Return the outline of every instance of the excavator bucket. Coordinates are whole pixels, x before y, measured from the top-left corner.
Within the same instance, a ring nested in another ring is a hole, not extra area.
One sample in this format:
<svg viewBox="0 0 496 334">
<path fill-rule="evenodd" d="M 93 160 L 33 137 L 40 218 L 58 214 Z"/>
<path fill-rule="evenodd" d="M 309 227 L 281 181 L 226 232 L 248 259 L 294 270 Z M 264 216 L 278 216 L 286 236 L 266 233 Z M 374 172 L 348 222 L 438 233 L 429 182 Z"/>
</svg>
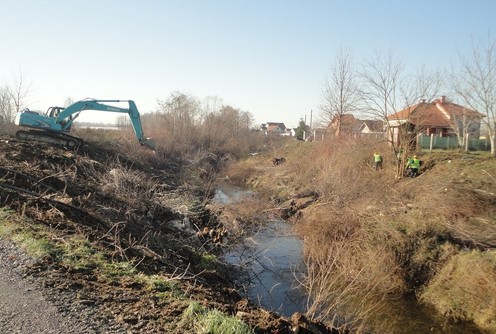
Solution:
<svg viewBox="0 0 496 334">
<path fill-rule="evenodd" d="M 150 138 L 146 138 L 143 142 L 142 145 L 144 145 L 153 150 L 155 150 L 156 144 L 154 140 Z"/>
</svg>

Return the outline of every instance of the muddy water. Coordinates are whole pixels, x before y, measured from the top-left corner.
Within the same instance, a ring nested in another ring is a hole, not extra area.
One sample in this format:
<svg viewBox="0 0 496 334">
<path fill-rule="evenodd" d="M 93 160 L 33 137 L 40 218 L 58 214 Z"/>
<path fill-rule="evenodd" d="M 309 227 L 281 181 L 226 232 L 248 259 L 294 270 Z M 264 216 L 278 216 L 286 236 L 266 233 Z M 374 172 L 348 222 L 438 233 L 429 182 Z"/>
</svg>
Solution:
<svg viewBox="0 0 496 334">
<path fill-rule="evenodd" d="M 246 296 L 250 301 L 267 309 L 278 313 L 284 316 L 290 316 L 297 311 L 304 311 L 306 303 L 306 293 L 299 287 L 298 278 L 302 277 L 303 260 L 302 255 L 302 242 L 292 233 L 290 225 L 281 220 L 273 220 L 266 222 L 256 230 L 251 232 L 241 243 L 226 253 L 224 258 L 226 262 L 239 268 L 241 273 L 236 282 L 240 288 L 240 292 Z M 214 199 L 215 201 L 226 204 L 235 202 L 252 195 L 252 192 L 227 184 L 221 183 Z"/>
</svg>

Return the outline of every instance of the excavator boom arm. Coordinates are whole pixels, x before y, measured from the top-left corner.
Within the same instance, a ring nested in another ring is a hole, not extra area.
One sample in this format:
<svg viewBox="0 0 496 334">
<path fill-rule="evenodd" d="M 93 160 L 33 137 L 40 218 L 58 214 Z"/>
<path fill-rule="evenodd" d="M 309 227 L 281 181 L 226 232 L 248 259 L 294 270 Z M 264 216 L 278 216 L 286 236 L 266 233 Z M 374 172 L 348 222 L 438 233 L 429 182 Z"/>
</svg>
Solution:
<svg viewBox="0 0 496 334">
<path fill-rule="evenodd" d="M 70 127 L 79 113 L 85 110 L 93 110 L 120 113 L 127 113 L 129 116 L 136 136 L 142 145 L 145 140 L 139 112 L 134 101 L 130 100 L 83 100 L 75 103 L 64 109 L 55 119 L 56 123 L 63 124 L 63 130 Z M 103 104 L 106 103 L 119 103 L 122 102 L 127 102 L 130 108 L 124 108 Z"/>
</svg>

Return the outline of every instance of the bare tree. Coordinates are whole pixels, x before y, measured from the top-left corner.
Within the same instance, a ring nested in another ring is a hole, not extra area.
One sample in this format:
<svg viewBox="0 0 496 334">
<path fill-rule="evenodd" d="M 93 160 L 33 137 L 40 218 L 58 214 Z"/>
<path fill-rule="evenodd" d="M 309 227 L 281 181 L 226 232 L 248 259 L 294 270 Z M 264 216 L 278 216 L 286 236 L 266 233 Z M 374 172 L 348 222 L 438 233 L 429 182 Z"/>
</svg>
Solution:
<svg viewBox="0 0 496 334">
<path fill-rule="evenodd" d="M 417 69 L 414 75 L 408 77 L 402 80 L 400 97 L 405 105 L 411 105 L 417 103 L 422 100 L 430 101 L 440 94 L 439 92 L 444 83 L 442 74 L 438 71 L 430 71 L 423 65 Z"/>
<path fill-rule="evenodd" d="M 455 112 L 450 113 L 450 121 L 451 129 L 458 139 L 458 146 L 463 149 L 467 152 L 469 149 L 469 137 L 477 135 L 477 137 L 480 132 L 480 125 L 482 117 L 481 118 L 482 114 L 473 110 L 460 106 Z"/>
<path fill-rule="evenodd" d="M 414 142 L 417 136 L 422 130 L 422 118 L 428 117 L 425 112 L 428 105 L 427 101 L 431 100 L 438 92 L 442 84 L 442 76 L 437 72 L 429 72 L 422 66 L 414 75 L 408 76 L 403 75 L 403 62 L 390 50 L 386 55 L 377 54 L 374 58 L 365 62 L 365 67 L 361 76 L 364 82 L 362 95 L 369 114 L 384 121 L 387 139 L 390 143 L 395 155 L 398 159 L 398 176 L 402 175 L 405 158 L 410 148 L 414 146 Z M 415 110 L 415 120 L 411 118 Z"/>
<path fill-rule="evenodd" d="M 0 124 L 5 125 L 13 122 L 15 113 L 13 103 L 7 88 L 1 88 L 0 91 Z"/>
<path fill-rule="evenodd" d="M 391 129 L 387 116 L 394 113 L 398 110 L 396 109 L 399 91 L 399 83 L 403 68 L 402 61 L 390 50 L 387 55 L 381 55 L 376 53 L 375 57 L 365 61 L 365 67 L 361 75 L 364 83 L 364 89 L 362 93 L 368 112 L 376 118 L 382 119 L 386 125 L 387 137 L 391 139 Z"/>
<path fill-rule="evenodd" d="M 13 77 L 11 81 L 7 86 L 7 90 L 10 97 L 14 106 L 16 113 L 25 107 L 28 97 L 31 91 L 31 84 L 26 80 L 25 76 L 21 70 L 19 70 L 18 75 Z"/>
<path fill-rule="evenodd" d="M 204 98 L 203 98 L 201 106 L 201 118 L 200 116 L 201 121 L 203 121 L 207 115 L 219 112 L 223 105 L 223 101 L 222 98 L 215 96 L 208 96 Z"/>
<path fill-rule="evenodd" d="M 488 38 L 487 45 L 481 45 L 472 41 L 472 48 L 470 56 L 464 57 L 459 53 L 460 67 L 459 73 L 452 72 L 452 81 L 455 91 L 464 101 L 470 108 L 481 113 L 485 116 L 482 121 L 487 127 L 491 144 L 491 155 L 496 157 L 496 42 Z"/>
<path fill-rule="evenodd" d="M 67 107 L 75 103 L 75 101 L 73 97 L 68 96 L 64 101 L 64 107 Z"/>
<path fill-rule="evenodd" d="M 167 129 L 174 138 L 187 141 L 187 138 L 191 136 L 191 132 L 200 113 L 200 101 L 195 97 L 184 94 L 184 93 L 175 92 L 165 101 L 158 101 L 159 105 L 159 111 L 164 117 L 168 124 Z"/>
<path fill-rule="evenodd" d="M 425 66 L 422 66 L 412 75 L 402 78 L 399 88 L 400 92 L 399 97 L 398 104 L 406 113 L 407 116 L 401 120 L 406 121 L 405 126 L 398 126 L 397 131 L 398 145 L 396 146 L 398 151 L 403 153 L 399 160 L 403 162 L 411 147 L 415 146 L 417 136 L 426 130 L 424 119 L 425 120 L 429 118 L 428 111 L 428 107 L 438 94 L 443 84 L 443 78 L 439 71 L 428 71 Z M 390 126 L 392 121 L 398 123 L 400 119 L 389 116 L 387 121 Z"/>
<path fill-rule="evenodd" d="M 323 92 L 321 109 L 323 113 L 321 121 L 328 124 L 333 121 L 336 123 L 336 136 L 340 136 L 342 132 L 342 124 L 343 116 L 354 113 L 357 109 L 357 104 L 359 97 L 359 93 L 357 77 L 352 56 L 350 52 L 341 48 L 337 54 L 335 61 L 331 68 L 330 73 L 324 88 Z"/>
</svg>

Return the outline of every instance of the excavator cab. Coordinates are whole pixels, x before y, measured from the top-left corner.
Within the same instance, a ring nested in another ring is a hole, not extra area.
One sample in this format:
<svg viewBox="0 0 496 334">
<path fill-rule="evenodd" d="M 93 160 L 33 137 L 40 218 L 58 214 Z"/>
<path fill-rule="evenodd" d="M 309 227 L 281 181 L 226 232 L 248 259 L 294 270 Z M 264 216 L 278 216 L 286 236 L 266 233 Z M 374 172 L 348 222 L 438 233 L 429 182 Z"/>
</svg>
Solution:
<svg viewBox="0 0 496 334">
<path fill-rule="evenodd" d="M 47 116 L 51 118 L 56 119 L 59 114 L 66 108 L 62 107 L 59 107 L 55 106 L 53 107 L 49 107 L 46 113 Z M 75 117 L 74 118 L 74 114 L 72 114 L 65 119 L 59 122 L 61 124 L 63 128 L 69 122 L 71 123 L 66 129 L 67 132 L 70 131 L 72 125 L 72 121 Z"/>
<path fill-rule="evenodd" d="M 52 118 L 56 118 L 65 108 L 61 107 L 49 107 L 46 113 L 47 116 Z"/>
</svg>

